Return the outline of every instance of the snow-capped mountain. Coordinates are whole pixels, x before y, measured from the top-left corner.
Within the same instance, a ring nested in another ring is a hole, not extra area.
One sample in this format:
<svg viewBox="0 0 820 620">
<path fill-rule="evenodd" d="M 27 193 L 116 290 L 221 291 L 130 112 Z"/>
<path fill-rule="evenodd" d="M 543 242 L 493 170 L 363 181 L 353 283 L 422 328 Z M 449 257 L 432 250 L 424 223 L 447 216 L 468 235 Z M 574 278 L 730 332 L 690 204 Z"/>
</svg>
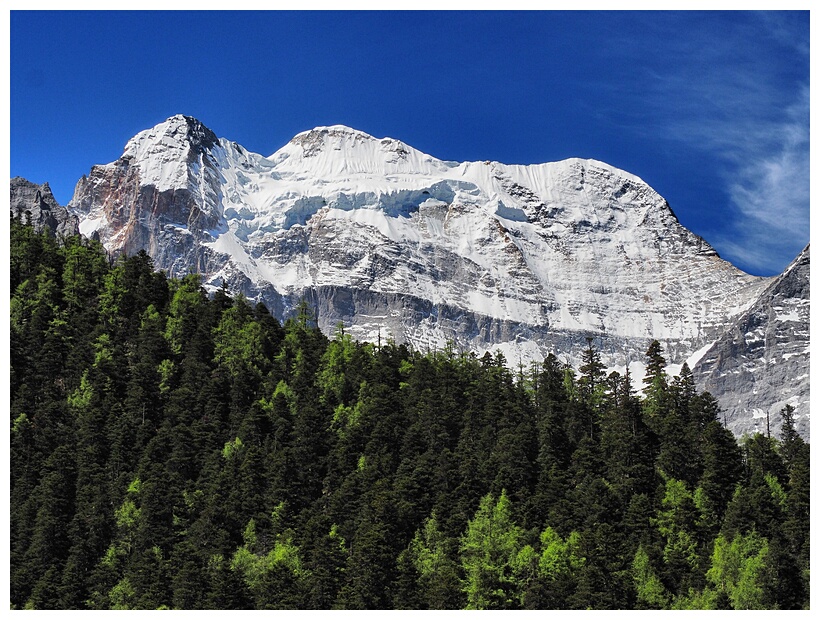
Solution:
<svg viewBox="0 0 820 620">
<path fill-rule="evenodd" d="M 320 328 L 331 333 L 340 321 L 349 333 L 362 340 L 392 338 L 422 349 L 443 347 L 449 341 L 472 351 L 501 350 L 512 365 L 538 360 L 550 352 L 575 365 L 590 335 L 610 368 L 622 370 L 627 365 L 639 380 L 645 351 L 652 339 L 660 340 L 673 373 L 688 359 L 691 364 L 722 335 L 727 326 L 751 307 L 772 280 L 747 275 L 719 257 L 710 244 L 680 225 L 665 200 L 639 178 L 598 161 L 575 159 L 535 165 L 442 161 L 391 138 L 380 139 L 344 126 L 321 127 L 299 134 L 268 158 L 216 136 L 196 119 L 178 115 L 132 138 L 119 161 L 93 168 L 78 184 L 69 208 L 79 216 L 82 234 L 96 234 L 111 253 L 147 250 L 159 268 L 176 277 L 195 270 L 212 290 L 223 285 L 263 302 L 282 319 L 304 298 L 315 308 Z"/>
</svg>

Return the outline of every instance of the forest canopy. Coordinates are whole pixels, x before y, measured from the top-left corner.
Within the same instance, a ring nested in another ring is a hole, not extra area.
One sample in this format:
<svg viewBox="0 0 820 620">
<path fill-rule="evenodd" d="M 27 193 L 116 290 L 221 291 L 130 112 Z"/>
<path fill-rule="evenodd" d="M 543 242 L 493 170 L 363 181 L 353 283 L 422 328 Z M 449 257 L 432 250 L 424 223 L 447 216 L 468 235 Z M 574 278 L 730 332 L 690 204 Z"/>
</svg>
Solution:
<svg viewBox="0 0 820 620">
<path fill-rule="evenodd" d="M 320 332 L 306 303 L 282 324 L 263 306 L 220 290 L 209 296 L 194 273 L 176 281 L 155 270 L 147 253 L 109 260 L 99 243 L 78 237 L 56 239 L 12 217 L 10 269 L 10 603 L 12 608 L 109 609 L 796 609 L 809 607 L 809 447 L 794 430 L 792 410 L 786 406 L 779 438 L 759 434 L 738 440 L 724 428 L 716 399 L 696 390 L 689 367 L 670 377 L 658 342 L 647 347 L 644 385 L 634 386 L 629 376 L 605 372 L 592 338 L 577 372 L 551 355 L 541 363 L 511 370 L 503 356 L 443 350 L 422 352 L 394 343 L 356 343 L 340 325 L 332 339 Z"/>
</svg>

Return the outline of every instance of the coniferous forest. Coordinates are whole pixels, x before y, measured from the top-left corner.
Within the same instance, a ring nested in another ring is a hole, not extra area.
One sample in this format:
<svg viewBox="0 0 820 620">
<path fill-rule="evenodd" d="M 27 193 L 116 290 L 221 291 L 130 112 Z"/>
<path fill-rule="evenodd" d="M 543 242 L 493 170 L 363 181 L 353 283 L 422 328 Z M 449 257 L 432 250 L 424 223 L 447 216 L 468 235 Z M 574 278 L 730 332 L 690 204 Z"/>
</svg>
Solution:
<svg viewBox="0 0 820 620">
<path fill-rule="evenodd" d="M 332 339 L 319 332 L 305 304 L 281 325 L 264 307 L 220 291 L 208 296 L 195 275 L 169 280 L 144 253 L 110 262 L 99 244 L 79 237 L 56 239 L 12 218 L 10 281 L 10 595 L 12 608 L 411 609 L 809 608 L 809 447 L 794 430 L 792 409 L 783 409 L 781 433 L 736 439 L 723 426 L 718 404 L 708 393 L 697 393 L 689 368 L 669 377 L 657 342 L 646 351 L 647 376 L 641 386 L 616 373 L 606 374 L 591 338 L 581 367 L 575 372 L 553 356 L 534 366 L 511 369 L 502 355 L 479 357 L 450 349 L 423 353 L 395 343 L 355 343 L 340 326 Z"/>
</svg>

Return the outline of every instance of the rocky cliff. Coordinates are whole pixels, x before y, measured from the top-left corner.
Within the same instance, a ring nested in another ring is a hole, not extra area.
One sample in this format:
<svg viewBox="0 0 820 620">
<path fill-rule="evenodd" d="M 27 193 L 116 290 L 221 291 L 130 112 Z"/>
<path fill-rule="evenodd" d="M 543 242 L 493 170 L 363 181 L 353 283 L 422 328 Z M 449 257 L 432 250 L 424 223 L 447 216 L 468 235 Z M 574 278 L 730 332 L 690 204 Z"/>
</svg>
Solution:
<svg viewBox="0 0 820 620">
<path fill-rule="evenodd" d="M 38 185 L 20 177 L 13 177 L 10 182 L 10 210 L 12 216 L 18 216 L 24 221 L 29 221 L 38 232 L 44 229 L 50 231 L 56 235 L 67 236 L 78 234 L 78 227 L 79 221 L 76 215 L 70 214 L 66 208 L 59 205 L 55 199 L 48 184 Z"/>
<path fill-rule="evenodd" d="M 724 409 L 727 426 L 737 434 L 756 432 L 769 433 L 776 437 L 781 425 L 780 411 L 787 403 L 795 407 L 795 426 L 805 438 L 809 437 L 810 387 L 810 250 L 808 245 L 785 271 L 766 288 L 752 306 L 733 321 L 729 327 L 692 369 L 697 385 L 716 396 Z"/>
</svg>

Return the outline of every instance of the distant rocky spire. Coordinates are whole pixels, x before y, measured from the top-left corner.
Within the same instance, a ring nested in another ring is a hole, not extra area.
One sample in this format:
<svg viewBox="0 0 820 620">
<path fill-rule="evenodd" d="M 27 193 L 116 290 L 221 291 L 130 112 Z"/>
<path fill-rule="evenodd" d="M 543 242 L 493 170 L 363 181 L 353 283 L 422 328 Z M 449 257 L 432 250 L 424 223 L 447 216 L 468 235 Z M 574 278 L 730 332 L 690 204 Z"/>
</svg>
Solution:
<svg viewBox="0 0 820 620">
<path fill-rule="evenodd" d="M 20 216 L 23 221 L 30 221 L 38 232 L 44 229 L 48 230 L 56 235 L 67 236 L 79 234 L 78 219 L 75 215 L 70 214 L 66 208 L 59 205 L 53 195 L 48 183 L 38 185 L 21 177 L 13 177 L 10 182 L 10 205 L 11 215 Z"/>
</svg>

